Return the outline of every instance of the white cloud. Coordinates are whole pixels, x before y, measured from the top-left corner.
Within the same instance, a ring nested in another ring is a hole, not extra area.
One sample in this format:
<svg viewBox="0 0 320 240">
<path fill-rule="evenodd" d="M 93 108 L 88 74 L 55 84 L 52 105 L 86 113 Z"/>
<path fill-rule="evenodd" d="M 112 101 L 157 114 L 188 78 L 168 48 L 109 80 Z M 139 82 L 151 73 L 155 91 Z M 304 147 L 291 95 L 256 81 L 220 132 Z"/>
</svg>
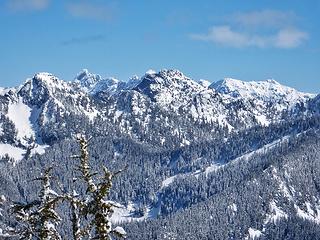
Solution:
<svg viewBox="0 0 320 240">
<path fill-rule="evenodd" d="M 270 48 L 295 48 L 303 44 L 308 38 L 308 33 L 293 26 L 293 21 L 299 18 L 292 12 L 285 12 L 273 10 L 264 10 L 262 11 L 258 11 L 246 13 L 238 13 L 233 15 L 226 20 L 230 24 L 222 25 L 217 25 L 210 28 L 207 33 L 199 34 L 191 34 L 190 37 L 195 40 L 207 41 L 230 47 L 242 48 L 247 47 Z"/>
<path fill-rule="evenodd" d="M 75 17 L 91 19 L 98 20 L 108 20 L 106 21 L 113 19 L 114 15 L 114 10 L 111 6 L 94 4 L 95 3 L 83 2 L 78 2 L 76 3 L 71 3 L 67 5 L 67 9 L 70 14 Z"/>
<path fill-rule="evenodd" d="M 6 4 L 7 8 L 11 10 L 12 11 L 38 11 L 46 9 L 49 5 L 50 4 L 50 0 L 7 0 Z"/>
<path fill-rule="evenodd" d="M 209 29 L 208 33 L 204 34 L 192 34 L 190 38 L 197 40 L 208 41 L 216 43 L 222 45 L 226 46 L 239 48 L 248 47 L 254 47 L 265 48 L 269 47 L 284 48 L 294 48 L 300 46 L 308 37 L 308 33 L 304 32 L 297 29 L 291 28 L 280 29 L 277 33 L 268 35 L 261 35 L 253 33 L 242 32 L 233 30 L 229 25 L 225 25 L 223 26 L 215 26 Z"/>
<path fill-rule="evenodd" d="M 300 46 L 303 42 L 304 40 L 308 39 L 308 35 L 307 33 L 296 29 L 290 28 L 286 29 L 282 29 L 278 32 L 276 37 L 275 38 L 275 43 L 274 41 L 275 46 L 282 48 L 294 48 Z"/>
<path fill-rule="evenodd" d="M 249 37 L 244 34 L 236 32 L 232 30 L 231 30 L 230 26 L 215 26 L 211 28 L 207 34 L 195 34 L 191 35 L 192 38 L 196 40 L 211 41 L 221 44 L 234 47 L 243 47 L 247 45 L 248 45 L 249 39 L 247 38 Z"/>
<path fill-rule="evenodd" d="M 285 11 L 271 10 L 267 9 L 267 10 L 258 11 L 254 11 L 246 13 L 237 13 L 235 14 L 230 16 L 230 21 L 241 25 L 241 26 L 250 27 L 282 27 L 290 25 L 298 18 L 295 14 L 294 12 L 289 11 Z"/>
</svg>

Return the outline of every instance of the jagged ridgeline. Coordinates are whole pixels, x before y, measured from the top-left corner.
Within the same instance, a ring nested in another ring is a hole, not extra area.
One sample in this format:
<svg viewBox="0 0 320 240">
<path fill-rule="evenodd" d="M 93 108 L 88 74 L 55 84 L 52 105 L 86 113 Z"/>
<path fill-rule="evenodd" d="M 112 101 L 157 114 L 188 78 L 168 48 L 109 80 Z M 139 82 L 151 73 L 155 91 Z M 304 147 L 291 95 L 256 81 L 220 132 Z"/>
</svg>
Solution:
<svg viewBox="0 0 320 240">
<path fill-rule="evenodd" d="M 127 169 L 114 180 L 110 198 L 121 203 L 121 207 L 116 209 L 112 219 L 113 223 L 122 224 L 130 239 L 320 239 L 319 153 L 320 103 L 319 96 L 303 93 L 272 80 L 256 82 L 244 82 L 233 79 L 225 79 L 212 84 L 205 81 L 194 81 L 176 70 L 148 71 L 142 78 L 134 77 L 126 83 L 110 77 L 105 79 L 84 69 L 72 82 L 63 81 L 48 73 L 38 73 L 19 87 L 0 89 L 0 174 L 1 214 L 1 230 L 15 225 L 6 211 L 11 200 L 26 202 L 31 201 L 39 190 L 39 183 L 30 184 L 30 180 L 41 175 L 48 166 L 54 166 L 52 173 L 56 180 L 52 184 L 53 189 L 68 191 L 74 189 L 77 193 L 85 194 L 85 186 L 74 186 L 72 179 L 77 178 L 76 161 L 70 157 L 78 153 L 77 143 L 73 140 L 76 133 L 81 132 L 94 137 L 89 146 L 93 170 L 98 170 L 104 164 L 114 171 L 128 165 Z M 57 211 L 65 222 L 69 221 L 70 210 L 68 205 L 61 205 Z M 61 224 L 58 228 L 67 236 L 70 224 Z"/>
</svg>

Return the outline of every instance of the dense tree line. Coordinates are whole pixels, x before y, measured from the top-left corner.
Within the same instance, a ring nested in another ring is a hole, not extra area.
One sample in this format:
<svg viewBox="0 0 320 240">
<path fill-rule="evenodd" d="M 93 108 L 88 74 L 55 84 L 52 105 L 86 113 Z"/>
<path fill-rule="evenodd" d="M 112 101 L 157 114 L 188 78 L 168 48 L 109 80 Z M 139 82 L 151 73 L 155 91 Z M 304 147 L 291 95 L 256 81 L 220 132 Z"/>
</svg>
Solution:
<svg viewBox="0 0 320 240">
<path fill-rule="evenodd" d="M 255 127 L 231 134 L 226 139 L 223 130 L 221 135 L 196 141 L 188 146 L 178 147 L 179 139 L 174 140 L 170 149 L 159 145 L 152 146 L 151 141 L 134 138 L 115 129 L 101 119 L 101 123 L 91 130 L 89 122 L 85 130 L 94 136 L 91 142 L 90 156 L 93 162 L 93 171 L 99 170 L 99 166 L 109 164 L 111 172 L 121 168 L 127 163 L 128 167 L 121 177 L 113 180 L 113 188 L 110 192 L 110 198 L 125 205 L 132 201 L 142 207 L 137 210 L 137 215 L 141 214 L 140 210 L 146 208 L 158 209 L 159 220 L 129 224 L 128 239 L 157 239 L 185 237 L 189 239 L 209 239 L 212 235 L 230 238 L 244 237 L 248 236 L 248 228 L 263 229 L 263 220 L 270 209 L 270 202 L 278 193 L 279 184 L 275 180 L 270 178 L 274 166 L 283 178 L 285 172 L 284 166 L 288 163 L 299 166 L 294 174 L 298 177 L 286 178 L 287 184 L 299 190 L 303 196 L 303 186 L 313 186 L 308 194 L 312 196 L 317 196 L 319 181 L 317 177 L 319 169 L 316 161 L 312 162 L 311 172 L 304 168 L 304 163 L 310 159 L 319 159 L 313 155 L 319 148 L 317 141 L 317 134 L 320 124 L 319 117 L 301 119 L 280 124 L 272 124 L 267 127 Z M 31 184 L 27 181 L 41 175 L 47 166 L 54 165 L 52 175 L 56 176 L 58 180 L 53 182 L 53 188 L 68 191 L 75 189 L 78 194 L 85 194 L 86 190 L 84 186 L 74 186 L 72 179 L 77 177 L 73 170 L 77 161 L 69 157 L 77 153 L 77 142 L 67 139 L 73 135 L 59 135 L 63 127 L 59 130 L 53 130 L 57 126 L 52 125 L 52 132 L 48 124 L 48 132 L 56 133 L 52 145 L 43 156 L 37 155 L 20 162 L 15 168 L 5 159 L 0 162 L 1 166 L 0 171 L 1 191 L 6 194 L 7 200 L 31 201 L 40 184 Z M 238 157 L 256 150 L 283 137 L 289 138 L 273 149 L 257 154 L 249 161 L 232 161 Z M 63 221 L 69 222 L 70 209 L 67 204 L 63 204 L 56 209 L 60 214 Z M 201 173 L 212 164 L 219 164 L 223 167 L 208 175 Z M 82 125 L 85 119 L 80 120 L 70 115 L 70 124 L 76 132 L 76 126 Z M 168 187 L 162 188 L 162 181 L 172 176 L 178 176 Z M 295 203 L 306 210 L 305 198 L 296 196 Z M 236 220 L 233 216 L 232 204 L 237 205 L 237 212 L 242 213 Z M 283 197 L 277 200 L 282 203 L 281 208 L 287 207 L 290 203 Z M 289 161 L 284 161 L 283 157 L 289 155 L 294 150 L 296 155 Z M 192 227 L 197 222 L 201 223 L 201 234 Z M 285 210 L 291 215 L 295 215 L 294 206 Z M 63 232 L 67 235 L 68 230 L 65 226 L 61 226 Z M 304 183 L 299 183 L 294 179 L 306 179 Z M 134 229 L 142 229 L 139 237 Z M 225 223 L 230 226 L 229 230 L 224 229 Z M 6 220 L 8 225 L 14 224 L 11 220 Z M 298 217 L 297 224 L 302 224 Z M 264 235 L 271 234 L 266 230 Z M 313 177 L 307 179 L 304 175 Z M 286 219 L 281 219 L 284 225 Z M 197 171 L 201 174 L 193 175 Z M 253 184 L 256 180 L 260 184 Z M 57 141 L 61 138 L 66 140 Z"/>
</svg>

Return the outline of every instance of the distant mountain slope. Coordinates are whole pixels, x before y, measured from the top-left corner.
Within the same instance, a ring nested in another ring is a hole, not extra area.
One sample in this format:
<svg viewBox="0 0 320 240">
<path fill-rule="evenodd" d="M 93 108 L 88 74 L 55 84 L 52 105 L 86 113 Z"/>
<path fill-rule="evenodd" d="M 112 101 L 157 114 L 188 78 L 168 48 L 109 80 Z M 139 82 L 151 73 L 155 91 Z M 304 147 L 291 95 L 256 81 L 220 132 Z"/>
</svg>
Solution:
<svg viewBox="0 0 320 240">
<path fill-rule="evenodd" d="M 197 175 L 179 178 L 173 182 L 170 188 L 165 192 L 167 200 L 165 204 L 160 206 L 169 212 L 168 216 L 141 223 L 139 222 L 130 223 L 126 225 L 130 239 L 138 238 L 142 240 L 156 237 L 160 239 L 275 239 L 318 239 L 320 235 L 320 198 L 319 185 L 320 181 L 319 174 L 320 167 L 319 142 L 318 131 L 303 136 L 300 140 L 291 142 L 288 148 L 279 146 L 271 151 L 265 151 L 257 153 L 239 161 L 233 161 L 229 164 L 213 171 L 208 175 Z M 172 214 L 172 210 L 178 206 L 181 210 Z M 185 205 L 187 201 L 189 205 Z"/>
<path fill-rule="evenodd" d="M 182 146 L 194 141 L 210 140 L 214 134 L 228 134 L 229 131 L 242 129 L 257 125 L 264 125 L 302 115 L 308 113 L 307 102 L 314 97 L 312 94 L 302 93 L 294 89 L 284 86 L 273 80 L 258 82 L 247 82 L 231 79 L 225 79 L 210 85 L 195 81 L 176 70 L 161 70 L 160 72 L 148 71 L 142 78 L 134 77 L 127 82 L 120 81 L 114 78 L 104 78 L 85 69 L 78 73 L 74 81 L 66 82 L 49 73 L 38 73 L 19 87 L 7 89 L 1 88 L 0 95 L 0 115 L 1 122 L 0 129 L 5 125 L 7 129 L 5 134 L 0 131 L 0 139 L 2 152 L 1 156 L 8 155 L 18 161 L 23 158 L 34 143 L 42 145 L 55 143 L 81 130 L 81 126 L 94 125 L 98 122 L 109 126 L 142 142 L 147 142 L 165 147 Z M 18 156 L 11 152 L 15 149 L 19 152 Z"/>
<path fill-rule="evenodd" d="M 53 188 L 59 192 L 73 190 L 74 186 L 70 179 L 76 177 L 74 170 L 77 164 L 70 156 L 78 153 L 78 148 L 74 140 L 75 133 L 83 133 L 94 137 L 90 143 L 91 164 L 94 170 L 106 164 L 111 170 L 129 166 L 114 182 L 109 198 L 121 202 L 123 208 L 115 210 L 113 221 L 123 222 L 128 233 L 128 239 L 300 239 L 320 239 L 320 160 L 319 155 L 320 103 L 319 96 L 303 93 L 272 80 L 249 82 L 232 79 L 225 79 L 211 84 L 206 81 L 195 81 L 176 70 L 149 71 L 140 78 L 135 76 L 126 82 L 112 78 L 105 78 L 82 69 L 73 81 L 64 81 L 49 73 L 38 73 L 16 88 L 0 88 L 0 199 L 7 198 L 6 203 L 0 203 L 0 232 L 13 222 L 6 210 L 12 200 L 31 201 L 38 189 L 38 183 L 30 184 L 30 180 L 40 175 L 45 167 L 54 166 L 53 173 L 56 177 Z M 69 219 L 69 207 L 63 204 L 58 210 L 64 220 Z M 86 189 L 80 185 L 75 190 L 81 195 Z M 58 226 L 62 232 L 68 232 L 68 225 Z"/>
</svg>

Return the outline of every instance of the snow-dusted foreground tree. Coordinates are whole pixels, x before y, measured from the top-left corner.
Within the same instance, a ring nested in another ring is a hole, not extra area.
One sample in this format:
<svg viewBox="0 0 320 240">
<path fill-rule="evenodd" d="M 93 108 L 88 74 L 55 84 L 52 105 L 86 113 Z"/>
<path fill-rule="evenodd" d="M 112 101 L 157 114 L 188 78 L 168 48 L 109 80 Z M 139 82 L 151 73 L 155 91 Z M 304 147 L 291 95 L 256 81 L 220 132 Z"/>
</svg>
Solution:
<svg viewBox="0 0 320 240">
<path fill-rule="evenodd" d="M 50 185 L 51 177 L 50 172 L 53 167 L 49 167 L 41 177 L 34 179 L 41 181 L 41 189 L 36 200 L 25 203 L 15 202 L 12 206 L 11 210 L 15 217 L 17 224 L 15 230 L 11 231 L 10 235 L 22 239 L 60 240 L 61 236 L 58 230 L 58 224 L 62 221 L 56 210 L 57 206 L 63 202 L 68 202 L 70 205 L 71 218 L 72 226 L 68 229 L 72 229 L 72 234 L 74 240 L 89 239 L 111 240 L 112 237 L 119 238 L 126 238 L 126 231 L 120 226 L 113 228 L 110 220 L 115 208 L 121 206 L 115 202 L 107 200 L 112 184 L 113 177 L 120 173 L 122 170 L 113 173 L 103 166 L 103 173 L 99 178 L 94 176 L 98 174 L 91 170 L 89 161 L 88 140 L 83 136 L 79 136 L 78 139 L 80 146 L 80 155 L 72 157 L 79 159 L 80 163 L 78 169 L 86 186 L 86 190 L 85 194 L 78 194 L 74 189 L 72 193 L 65 193 L 59 194 L 52 190 Z"/>
<path fill-rule="evenodd" d="M 39 180 L 42 182 L 40 191 L 37 199 L 29 203 L 21 203 L 15 202 L 12 207 L 12 211 L 16 218 L 18 224 L 14 233 L 20 237 L 20 239 L 43 239 L 60 240 L 61 237 L 56 228 L 61 219 L 56 211 L 56 207 L 58 202 L 62 200 L 62 196 L 59 196 L 56 192 L 51 189 L 50 183 L 51 177 L 50 172 L 53 168 L 51 167 L 46 169 L 43 176 L 35 179 L 35 180 Z"/>
<path fill-rule="evenodd" d="M 89 163 L 88 141 L 83 135 L 78 138 L 80 145 L 80 155 L 75 157 L 80 159 L 79 169 L 87 186 L 87 194 L 86 199 L 79 201 L 79 204 L 81 215 L 90 219 L 89 224 L 82 232 L 77 217 L 73 218 L 73 225 L 78 233 L 73 236 L 82 234 L 79 232 L 88 233 L 89 235 L 93 234 L 93 239 L 110 240 L 112 235 L 119 237 L 125 237 L 126 233 L 122 227 L 112 228 L 111 220 L 110 219 L 114 211 L 113 207 L 119 207 L 119 204 L 106 199 L 112 186 L 112 178 L 123 170 L 121 170 L 115 173 L 110 172 L 105 166 L 102 167 L 103 171 L 100 182 L 94 181 L 93 176 L 97 174 L 92 172 Z"/>
</svg>

